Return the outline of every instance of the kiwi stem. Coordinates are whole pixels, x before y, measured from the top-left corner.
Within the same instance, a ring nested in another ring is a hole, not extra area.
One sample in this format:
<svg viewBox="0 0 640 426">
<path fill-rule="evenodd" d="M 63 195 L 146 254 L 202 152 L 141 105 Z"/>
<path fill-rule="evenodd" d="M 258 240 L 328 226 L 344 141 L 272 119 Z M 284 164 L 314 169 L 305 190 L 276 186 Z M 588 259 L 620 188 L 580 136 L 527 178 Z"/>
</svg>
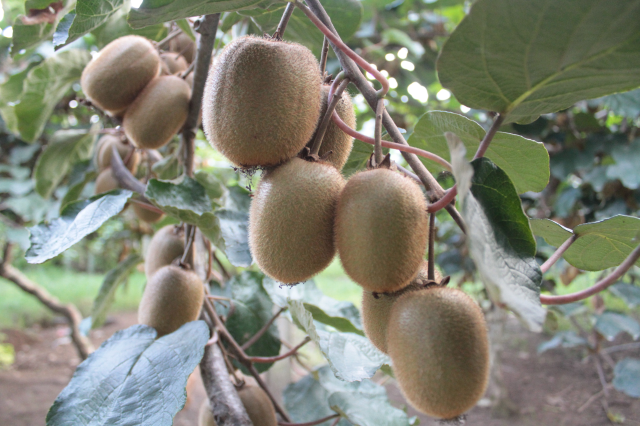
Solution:
<svg viewBox="0 0 640 426">
<path fill-rule="evenodd" d="M 478 148 L 475 155 L 474 154 L 473 160 L 480 158 L 484 156 L 493 138 L 502 124 L 504 120 L 504 115 L 498 114 L 489 130 L 485 135 Z"/>
<path fill-rule="evenodd" d="M 457 194 L 457 185 L 455 185 L 447 191 L 443 197 L 434 203 L 429 205 L 427 209 L 429 213 L 434 213 L 444 208 L 450 204 L 455 198 Z"/>
<path fill-rule="evenodd" d="M 323 40 L 323 44 L 322 49 L 320 61 L 320 72 L 323 79 L 324 81 L 324 76 L 325 74 L 328 55 L 329 43 L 327 37 L 325 36 Z"/>
<path fill-rule="evenodd" d="M 542 304 L 551 305 L 559 305 L 571 303 L 583 300 L 602 291 L 612 285 L 630 269 L 640 257 L 640 244 L 631 253 L 610 275 L 599 281 L 596 284 L 589 288 L 572 294 L 557 296 L 549 295 L 541 295 L 540 300 Z"/>
<path fill-rule="evenodd" d="M 562 256 L 578 237 L 576 234 L 574 234 L 564 242 L 540 267 L 542 273 L 546 273 Z"/>
<path fill-rule="evenodd" d="M 311 341 L 311 338 L 307 336 L 301 343 L 297 345 L 291 350 L 283 354 L 273 357 L 248 357 L 249 361 L 256 363 L 272 363 L 289 357 L 295 354 L 300 348 L 306 344 Z"/>
<path fill-rule="evenodd" d="M 333 96 L 330 95 L 328 99 L 329 103 L 327 110 L 316 132 L 316 134 L 310 153 L 311 157 L 317 156 L 321 147 L 325 133 L 331 121 L 332 116 L 339 102 L 341 101 L 343 93 L 350 81 L 344 77 L 344 73 L 339 73 L 332 85 L 332 89 L 338 82 L 342 81 L 336 90 Z"/>
<path fill-rule="evenodd" d="M 158 42 L 157 42 L 156 46 L 159 50 L 161 48 L 167 43 L 179 35 L 183 32 L 181 29 L 177 29 L 169 34 L 162 40 Z"/>
<path fill-rule="evenodd" d="M 273 323 L 279 316 L 283 312 L 288 308 L 282 306 L 278 311 L 259 331 L 241 346 L 242 350 L 246 350 L 254 344 L 270 327 Z"/>
<path fill-rule="evenodd" d="M 189 66 L 184 72 L 180 74 L 180 78 L 185 79 L 186 79 L 193 70 L 195 66 L 195 62 L 192 62 Z"/>
<path fill-rule="evenodd" d="M 384 111 L 384 99 L 380 98 L 378 101 L 376 108 L 375 124 L 374 135 L 374 149 L 376 166 L 379 166 L 382 162 L 383 158 L 383 154 L 381 142 L 382 126 L 382 118 Z"/>
<path fill-rule="evenodd" d="M 293 3 L 288 3 L 282 16 L 278 26 L 272 37 L 275 39 L 282 40 L 286 27 L 293 12 L 295 7 Z"/>
<path fill-rule="evenodd" d="M 231 274 L 229 273 L 216 254 L 213 250 L 212 255 L 213 259 L 216 263 L 220 269 L 221 272 L 225 280 L 229 280 L 231 278 Z"/>
<path fill-rule="evenodd" d="M 325 422 L 334 419 L 338 419 L 339 421 L 340 415 L 336 413 L 336 414 L 331 415 L 314 421 L 303 423 L 298 423 L 278 422 L 278 426 L 313 426 L 321 424 Z"/>
<path fill-rule="evenodd" d="M 140 194 L 145 194 L 146 186 L 135 178 L 127 168 L 114 145 L 112 148 L 112 154 L 110 163 L 114 176 L 122 188 L 131 190 Z M 145 197 L 144 201 L 149 201 Z"/>
<path fill-rule="evenodd" d="M 435 259 L 434 261 L 435 253 L 434 247 L 435 233 L 435 213 L 431 213 L 429 220 L 429 229 L 428 252 L 428 268 L 427 279 L 430 281 L 435 281 Z"/>
</svg>

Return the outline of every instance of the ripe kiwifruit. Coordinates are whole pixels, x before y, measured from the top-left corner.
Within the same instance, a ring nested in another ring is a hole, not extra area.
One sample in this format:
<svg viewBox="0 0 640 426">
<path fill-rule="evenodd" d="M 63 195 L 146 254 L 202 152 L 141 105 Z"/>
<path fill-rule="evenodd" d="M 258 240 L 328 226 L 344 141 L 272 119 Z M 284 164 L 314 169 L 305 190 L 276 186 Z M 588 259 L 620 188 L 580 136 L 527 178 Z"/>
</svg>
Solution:
<svg viewBox="0 0 640 426">
<path fill-rule="evenodd" d="M 194 61 L 196 50 L 196 45 L 194 41 L 187 35 L 185 33 L 181 33 L 169 42 L 169 46 L 170 50 L 174 52 L 181 53 L 184 57 L 189 64 Z"/>
<path fill-rule="evenodd" d="M 482 396 L 486 387 L 489 373 L 489 348 L 486 325 L 481 309 L 470 297 L 460 290 L 446 287 L 431 287 L 422 290 L 406 293 L 395 302 L 391 311 L 387 335 L 387 349 L 392 360 L 395 376 L 404 395 L 413 407 L 426 414 L 443 419 L 455 418 L 473 407 Z"/>
<path fill-rule="evenodd" d="M 133 204 L 133 209 L 137 217 L 142 220 L 148 223 L 153 223 L 157 222 L 164 217 L 164 214 L 153 211 L 143 207 L 139 204 L 135 203 L 131 203 Z"/>
<path fill-rule="evenodd" d="M 362 296 L 362 320 L 365 333 L 371 342 L 382 352 L 387 353 L 387 346 L 386 341 L 387 331 L 391 309 L 395 301 L 403 294 L 407 292 L 422 289 L 427 282 L 428 272 L 428 261 L 423 261 L 417 276 L 413 278 L 410 284 L 397 292 L 391 293 L 375 293 L 364 290 Z M 441 282 L 442 277 L 439 271 L 435 270 L 434 278 L 437 283 Z"/>
<path fill-rule="evenodd" d="M 251 421 L 254 426 L 276 426 L 277 422 L 276 413 L 271 401 L 266 393 L 260 387 L 246 385 L 238 391 L 239 396 L 244 406 Z M 205 400 L 200 408 L 199 417 L 199 426 L 217 426 L 208 400 Z"/>
<path fill-rule="evenodd" d="M 349 157 L 353 144 L 353 138 L 345 133 L 331 120 L 324 135 L 322 144 L 318 154 L 322 158 L 326 161 L 332 164 L 339 170 L 343 168 Z M 336 111 L 341 119 L 352 128 L 356 128 L 356 118 L 354 108 L 349 94 L 345 91 L 336 107 Z M 318 124 L 322 121 L 326 112 L 328 105 L 328 95 L 330 86 L 322 86 L 322 106 Z M 316 134 L 314 134 L 307 145 L 310 149 L 313 144 Z M 328 157 L 324 157 L 330 150 L 331 152 Z"/>
<path fill-rule="evenodd" d="M 119 188 L 119 184 L 115 177 L 111 168 L 107 168 L 100 172 L 96 180 L 94 190 L 95 194 L 99 194 L 113 190 Z"/>
<path fill-rule="evenodd" d="M 177 258 L 182 256 L 184 251 L 184 228 L 179 226 L 169 225 L 157 231 L 149 243 L 145 259 L 145 273 L 148 280 L 162 267 L 171 264 Z"/>
<path fill-rule="evenodd" d="M 123 125 L 125 133 L 130 141 L 140 148 L 157 149 L 168 143 L 184 124 L 188 115 L 191 90 L 188 84 L 183 79 L 176 76 L 163 76 L 155 79 L 144 89 L 127 110 L 124 116 Z"/>
<path fill-rule="evenodd" d="M 173 332 L 186 323 L 197 319 L 204 297 L 203 283 L 196 273 L 174 264 L 161 267 L 147 282 L 138 310 L 138 322 L 156 328 L 159 337 Z"/>
<path fill-rule="evenodd" d="M 186 60 L 183 56 L 176 52 L 165 52 L 160 55 L 162 62 L 161 61 L 162 75 L 172 75 L 184 71 L 188 68 L 188 64 Z"/>
<path fill-rule="evenodd" d="M 133 146 L 123 141 L 117 136 L 107 134 L 100 139 L 99 144 L 99 149 L 96 156 L 97 164 L 99 170 L 103 170 L 111 166 L 112 148 L 115 146 L 121 158 L 126 161 L 125 165 L 134 175 L 140 162 L 140 155 Z"/>
<path fill-rule="evenodd" d="M 236 165 L 247 167 L 278 165 L 300 152 L 314 132 L 319 116 L 321 103 L 320 99 L 321 79 L 316 58 L 309 49 L 296 43 L 247 36 L 235 40 L 226 46 L 209 75 L 203 100 L 203 126 L 208 139 L 212 145 Z"/>
<path fill-rule="evenodd" d="M 114 113 L 120 112 L 127 108 L 150 81 L 158 74 L 160 67 L 160 57 L 151 42 L 141 36 L 129 35 L 114 40 L 102 49 L 99 53 L 85 68 L 81 77 L 81 86 L 88 99 L 100 109 Z"/>
<path fill-rule="evenodd" d="M 267 173 L 261 181 L 252 200 L 249 218 L 249 243 L 252 256 L 263 272 L 282 283 L 294 283 L 307 280 L 328 266 L 335 254 L 333 235 L 334 218 L 337 199 L 344 185 L 344 179 L 334 167 L 326 163 L 316 162 L 308 162 L 299 158 L 294 158 L 283 165 Z"/>
<path fill-rule="evenodd" d="M 388 169 L 376 169 L 358 173 L 349 180 L 340 195 L 336 216 L 335 238 L 338 252 L 346 273 L 366 290 L 378 292 L 394 292 L 406 286 L 416 274 L 422 262 L 428 238 L 429 228 L 426 200 L 418 185 L 410 179 Z"/>
</svg>

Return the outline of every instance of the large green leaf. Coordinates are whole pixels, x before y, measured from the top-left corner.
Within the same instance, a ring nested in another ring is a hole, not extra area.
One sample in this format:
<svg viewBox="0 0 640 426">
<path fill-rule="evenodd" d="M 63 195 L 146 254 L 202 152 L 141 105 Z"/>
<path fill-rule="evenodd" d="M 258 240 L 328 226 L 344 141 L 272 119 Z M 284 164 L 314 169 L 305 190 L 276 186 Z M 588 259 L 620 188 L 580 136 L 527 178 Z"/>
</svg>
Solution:
<svg viewBox="0 0 640 426">
<path fill-rule="evenodd" d="M 91 56 L 87 50 L 71 49 L 57 54 L 48 58 L 37 66 L 30 70 L 23 83 L 23 90 L 16 105 L 12 107 L 12 113 L 15 118 L 15 128 L 22 139 L 28 142 L 34 142 L 41 134 L 54 108 L 63 96 L 80 77 L 85 66 L 90 61 Z M 5 112 L 3 107 L 3 118 Z"/>
<path fill-rule="evenodd" d="M 519 315 L 532 330 L 540 330 L 545 318 L 545 311 L 541 306 L 539 298 L 542 274 L 535 260 L 536 244 L 516 190 L 506 173 L 486 158 L 480 158 L 469 164 L 464 158 L 466 149 L 457 137 L 449 137 L 449 142 L 452 155 L 453 172 L 457 183 L 462 215 L 467 226 L 467 237 L 470 255 L 474 262 L 490 296 Z"/>
<path fill-rule="evenodd" d="M 491 110 L 507 115 L 506 122 L 532 122 L 540 115 L 569 107 L 577 101 L 634 89 L 640 86 L 640 3 L 634 0 L 562 0 L 478 0 L 444 45 L 437 63 L 438 74 L 442 85 L 450 90 L 462 104 L 472 108 Z"/>
<path fill-rule="evenodd" d="M 70 204 L 61 211 L 60 216 L 49 223 L 42 223 L 28 229 L 31 234 L 30 239 L 31 245 L 25 256 L 28 263 L 42 263 L 56 256 L 78 242 L 87 235 L 95 231 L 107 220 L 121 211 L 133 192 L 126 190 L 114 190 L 109 192 L 95 196 L 87 200 L 75 202 Z"/>
<path fill-rule="evenodd" d="M 558 247 L 564 243 L 569 238 L 573 235 L 573 231 L 549 219 L 530 219 L 530 224 L 534 234 L 541 237 L 549 244 L 553 246 Z"/>
<path fill-rule="evenodd" d="M 203 321 L 194 321 L 186 324 L 175 332 L 157 339 L 155 329 L 144 325 L 135 325 L 125 330 L 117 332 L 79 366 L 67 387 L 61 392 L 48 413 L 46 422 L 47 426 L 73 425 L 78 426 L 123 426 L 127 425 L 150 426 L 171 426 L 176 413 L 182 409 L 186 401 L 186 386 L 188 378 L 200 361 L 204 353 L 204 348 L 209 338 L 209 329 Z"/>
<path fill-rule="evenodd" d="M 515 134 L 498 132 L 494 137 L 485 156 L 493 161 L 500 168 L 505 171 L 513 183 L 518 193 L 523 193 L 528 191 L 541 192 L 546 186 L 549 179 L 549 155 L 543 143 L 534 141 Z M 453 132 L 462 140 L 470 157 L 475 153 L 486 132 L 478 123 L 459 114 L 442 111 L 433 111 L 427 113 L 420 118 L 408 140 L 409 145 L 432 152 L 448 160 L 450 156 L 444 132 Z M 430 170 L 442 170 L 442 165 L 420 157 Z"/>
<path fill-rule="evenodd" d="M 162 0 L 144 0 L 139 8 L 132 8 L 129 14 L 128 22 L 132 28 L 140 28 L 151 25 L 195 16 L 254 8 L 254 7 L 263 0 L 176 0 L 172 1 Z"/>
<path fill-rule="evenodd" d="M 35 23 L 21 15 L 14 20 L 13 27 L 13 34 L 11 54 L 14 55 L 25 49 L 33 47 L 45 40 L 49 39 L 54 33 L 60 21 L 76 6 L 76 0 L 62 0 L 62 7 L 53 17 L 52 22 L 44 21 Z M 25 7 L 26 10 L 35 9 L 47 9 L 50 4 L 55 0 L 47 0 L 40 2 L 26 2 Z"/>
<path fill-rule="evenodd" d="M 125 2 L 124 0 L 78 0 L 76 4 L 75 12 L 72 23 L 68 29 L 60 35 L 60 27 L 56 32 L 56 40 L 54 42 L 56 50 L 76 40 L 85 34 L 99 27 L 117 12 L 118 12 Z"/>
<path fill-rule="evenodd" d="M 631 397 L 640 398 L 640 359 L 632 358 L 626 358 L 617 363 L 614 369 L 614 373 L 613 386 L 618 390 L 623 392 Z"/>
<path fill-rule="evenodd" d="M 60 130 L 54 133 L 45 149 L 38 158 L 34 172 L 34 177 L 36 181 L 36 190 L 43 198 L 49 198 L 53 191 L 67 174 L 75 163 L 91 158 L 91 152 L 99 127 L 97 124 L 90 129 L 80 129 Z"/>
</svg>

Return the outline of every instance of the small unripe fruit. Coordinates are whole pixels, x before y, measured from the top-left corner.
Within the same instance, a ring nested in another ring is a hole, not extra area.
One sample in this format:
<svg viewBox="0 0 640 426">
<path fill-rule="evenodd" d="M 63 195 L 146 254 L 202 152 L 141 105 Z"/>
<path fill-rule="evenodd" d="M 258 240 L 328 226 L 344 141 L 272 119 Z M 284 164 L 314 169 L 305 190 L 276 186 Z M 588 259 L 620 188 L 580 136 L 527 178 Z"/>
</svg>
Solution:
<svg viewBox="0 0 640 426">
<path fill-rule="evenodd" d="M 122 141 L 119 137 L 112 135 L 104 135 L 99 142 L 99 149 L 96 158 L 98 167 L 101 171 L 111 166 L 112 152 L 114 145 L 123 161 L 127 160 L 125 165 L 134 175 L 140 162 L 140 155 L 133 146 Z"/>
<path fill-rule="evenodd" d="M 446 287 L 432 287 L 422 290 L 406 293 L 395 302 L 391 311 L 387 337 L 387 345 L 396 379 L 403 394 L 414 408 L 428 415 L 444 419 L 455 418 L 472 408 L 482 396 L 487 385 L 489 370 L 489 347 L 486 325 L 481 309 L 470 297 L 460 290 Z"/>
<path fill-rule="evenodd" d="M 362 308 L 361 310 L 363 327 L 366 335 L 373 344 L 382 352 L 387 353 L 387 345 L 386 341 L 388 324 L 392 306 L 397 299 L 407 292 L 422 289 L 428 280 L 428 262 L 424 260 L 421 268 L 417 275 L 408 286 L 394 293 L 377 293 L 374 295 L 371 291 L 364 290 L 362 296 Z M 441 282 L 442 277 L 439 271 L 435 270 L 434 278 L 437 283 Z"/>
<path fill-rule="evenodd" d="M 321 158 L 335 166 L 338 170 L 342 170 L 348 159 L 353 145 L 353 138 L 345 133 L 331 120 L 324 135 L 322 144 L 318 153 Z M 356 128 L 356 117 L 350 94 L 345 91 L 335 109 L 341 119 L 351 128 Z M 324 119 L 328 105 L 328 95 L 330 87 L 325 85 L 322 89 L 322 107 L 318 124 Z M 307 145 L 311 149 L 316 135 L 315 133 Z M 330 151 L 332 152 L 326 158 L 325 155 Z"/>
<path fill-rule="evenodd" d="M 429 225 L 426 201 L 418 185 L 410 179 L 388 169 L 376 169 L 358 173 L 349 180 L 340 196 L 337 209 L 335 235 L 338 252 L 346 273 L 366 290 L 378 292 L 394 292 L 406 286 L 416 274 L 423 259 L 429 232 Z"/>
<path fill-rule="evenodd" d="M 226 46 L 209 75 L 203 100 L 203 126 L 208 139 L 214 147 L 235 164 L 244 167 L 277 165 L 293 157 L 300 152 L 313 134 L 319 117 L 321 78 L 316 58 L 308 48 L 294 43 L 248 36 L 235 40 Z"/>
<path fill-rule="evenodd" d="M 294 283 L 307 280 L 328 266 L 335 254 L 333 235 L 334 218 L 337 199 L 344 185 L 344 180 L 340 173 L 332 166 L 322 162 L 309 162 L 299 158 L 293 158 L 288 162 L 265 175 L 259 185 L 251 203 L 249 222 L 249 244 L 254 259 L 263 272 L 282 283 Z"/>
<path fill-rule="evenodd" d="M 187 34 L 182 33 L 169 41 L 169 46 L 170 50 L 174 52 L 181 53 L 184 57 L 188 63 L 193 62 L 196 52 L 196 44 Z"/>
<path fill-rule="evenodd" d="M 176 52 L 165 52 L 160 55 L 162 62 L 161 61 L 162 75 L 172 75 L 184 71 L 188 68 L 188 64 L 186 60 L 183 56 Z"/>
<path fill-rule="evenodd" d="M 153 211 L 143 207 L 136 203 L 132 203 L 134 212 L 138 218 L 148 223 L 153 223 L 157 222 L 164 217 L 164 214 Z"/>
<path fill-rule="evenodd" d="M 149 243 L 145 259 L 145 273 L 148 281 L 154 275 L 157 270 L 164 266 L 169 265 L 177 258 L 183 255 L 185 245 L 184 240 L 184 229 L 178 226 L 168 225 L 158 230 Z"/>
<path fill-rule="evenodd" d="M 260 387 L 246 385 L 237 392 L 244 406 L 251 421 L 254 426 L 277 426 L 277 420 L 275 410 L 269 397 Z M 205 400 L 200 408 L 199 417 L 199 426 L 217 426 L 208 400 Z"/>
<path fill-rule="evenodd" d="M 154 46 L 146 39 L 140 36 L 128 35 L 114 40 L 102 49 L 98 55 L 84 69 L 81 78 L 81 86 L 88 99 L 99 108 L 114 114 L 125 110 L 152 79 L 158 74 L 160 66 L 160 58 Z"/>
<path fill-rule="evenodd" d="M 197 320 L 204 297 L 203 283 L 196 273 L 176 265 L 167 265 L 158 270 L 147 283 L 138 310 L 138 322 L 155 328 L 159 337 L 172 333 L 188 322 Z"/>
<path fill-rule="evenodd" d="M 144 89 L 124 114 L 123 125 L 127 138 L 139 148 L 156 149 L 166 145 L 183 126 L 188 115 L 191 90 L 188 84 L 182 79 L 176 76 L 163 76 L 155 79 Z"/>
<path fill-rule="evenodd" d="M 106 168 L 99 174 L 96 180 L 94 190 L 95 194 L 99 194 L 113 190 L 119 188 L 119 184 L 115 177 L 111 168 Z"/>
</svg>

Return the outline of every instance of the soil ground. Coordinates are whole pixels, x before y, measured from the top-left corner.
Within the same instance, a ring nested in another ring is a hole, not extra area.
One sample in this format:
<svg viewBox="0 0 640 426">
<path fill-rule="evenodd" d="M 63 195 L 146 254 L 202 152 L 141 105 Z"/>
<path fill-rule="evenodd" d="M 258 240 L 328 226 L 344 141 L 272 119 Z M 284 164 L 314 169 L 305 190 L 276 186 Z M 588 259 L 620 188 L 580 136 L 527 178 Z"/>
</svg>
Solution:
<svg viewBox="0 0 640 426">
<path fill-rule="evenodd" d="M 504 383 L 514 410 L 499 410 L 489 407 L 475 407 L 467 416 L 466 425 L 481 426 L 595 426 L 613 424 L 603 406 L 604 400 L 599 393 L 602 389 L 594 364 L 589 358 L 585 363 L 582 352 L 573 350 L 553 350 L 540 355 L 536 355 L 536 347 L 546 337 L 530 333 L 517 326 L 509 328 L 506 347 L 501 356 L 501 366 Z M 61 390 L 65 387 L 79 362 L 76 352 L 65 336 L 65 326 L 44 328 L 33 327 L 25 330 L 1 330 L 8 337 L 4 340 L 14 345 L 16 352 L 16 363 L 8 370 L 0 371 L 0 426 L 44 426 L 47 410 Z M 611 389 L 607 399 L 609 410 L 627 425 L 640 426 L 640 401 Z M 174 426 L 197 426 L 198 409 L 205 396 L 198 374 L 196 374 L 187 405 L 175 418 Z M 136 323 L 136 316 L 133 312 L 115 315 L 105 327 L 92 333 L 93 343 L 98 345 L 116 331 Z M 394 385 L 388 385 L 389 396 L 400 406 L 404 404 L 401 394 Z M 640 350 L 614 353 L 616 359 L 628 356 L 640 357 Z M 421 424 L 429 426 L 439 424 L 434 420 L 421 415 Z M 612 377 L 611 368 L 604 365 L 608 382 Z M 285 383 L 274 383 L 276 388 L 282 388 Z M 409 415 L 417 414 L 410 409 Z"/>
</svg>

